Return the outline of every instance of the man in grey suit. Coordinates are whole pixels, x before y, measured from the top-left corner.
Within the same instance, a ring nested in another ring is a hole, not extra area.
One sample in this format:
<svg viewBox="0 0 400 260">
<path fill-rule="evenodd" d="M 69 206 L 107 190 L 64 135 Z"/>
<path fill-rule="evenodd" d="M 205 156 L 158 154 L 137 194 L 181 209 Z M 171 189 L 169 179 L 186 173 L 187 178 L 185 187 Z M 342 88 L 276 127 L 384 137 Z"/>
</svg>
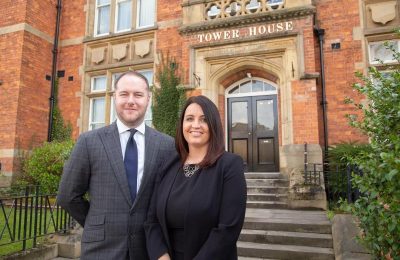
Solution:
<svg viewBox="0 0 400 260">
<path fill-rule="evenodd" d="M 72 215 L 84 228 L 82 238 L 81 259 L 105 259 L 109 260 L 120 259 L 143 260 L 148 259 L 146 248 L 143 224 L 146 218 L 150 199 L 153 191 L 156 174 L 167 155 L 175 152 L 173 138 L 144 125 L 144 117 L 150 98 L 149 85 L 146 78 L 137 72 L 130 71 L 122 74 L 116 81 L 114 99 L 118 119 L 109 126 L 83 133 L 78 139 L 69 159 L 64 168 L 57 198 L 58 203 Z"/>
</svg>

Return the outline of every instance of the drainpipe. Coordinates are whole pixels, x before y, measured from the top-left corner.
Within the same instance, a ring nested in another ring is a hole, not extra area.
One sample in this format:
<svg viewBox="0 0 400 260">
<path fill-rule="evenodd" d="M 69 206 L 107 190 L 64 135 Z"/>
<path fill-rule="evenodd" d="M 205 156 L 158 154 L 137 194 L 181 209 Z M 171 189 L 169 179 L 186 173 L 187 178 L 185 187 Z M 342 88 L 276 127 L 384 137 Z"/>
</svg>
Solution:
<svg viewBox="0 0 400 260">
<path fill-rule="evenodd" d="M 324 166 L 324 170 L 325 168 L 325 164 L 327 159 L 328 149 L 328 136 L 327 115 L 327 104 L 326 97 L 325 80 L 324 59 L 323 43 L 324 39 L 325 30 L 317 27 L 315 27 L 314 31 L 317 36 L 318 36 L 319 42 L 320 55 L 321 77 L 322 101 L 321 101 L 323 116 L 324 141 L 324 160 L 323 158 Z"/>
<path fill-rule="evenodd" d="M 53 48 L 52 53 L 53 53 L 52 62 L 51 86 L 51 94 L 49 100 L 50 106 L 49 113 L 48 134 L 47 141 L 50 142 L 52 141 L 51 132 L 52 134 L 53 124 L 53 113 L 55 102 L 55 96 L 54 98 L 56 80 L 57 66 L 58 43 L 60 26 L 61 10 L 61 0 L 58 0 L 56 5 L 57 11 L 55 31 Z"/>
</svg>

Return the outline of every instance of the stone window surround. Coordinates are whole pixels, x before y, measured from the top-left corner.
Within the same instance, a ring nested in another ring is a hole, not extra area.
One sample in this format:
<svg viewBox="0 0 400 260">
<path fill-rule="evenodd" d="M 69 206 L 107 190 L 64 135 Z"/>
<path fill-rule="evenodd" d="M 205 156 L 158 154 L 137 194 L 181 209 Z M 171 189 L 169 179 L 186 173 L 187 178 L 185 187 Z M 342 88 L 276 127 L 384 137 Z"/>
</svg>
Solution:
<svg viewBox="0 0 400 260">
<path fill-rule="evenodd" d="M 155 20 L 153 26 L 147 26 L 139 27 L 137 26 L 138 22 L 138 7 L 140 0 L 132 0 L 132 15 L 131 19 L 132 25 L 130 30 L 125 30 L 117 32 L 116 29 L 116 23 L 117 15 L 116 13 L 117 9 L 116 5 L 118 0 L 111 0 L 110 7 L 110 23 L 109 27 L 111 31 L 107 34 L 96 35 L 95 31 L 97 23 L 96 20 L 96 0 L 89 0 L 88 6 L 86 8 L 87 12 L 86 35 L 85 39 L 89 39 L 93 37 L 98 38 L 112 36 L 115 34 L 121 34 L 137 32 L 141 31 L 154 29 L 156 27 L 156 23 L 157 3 L 155 3 Z"/>
</svg>

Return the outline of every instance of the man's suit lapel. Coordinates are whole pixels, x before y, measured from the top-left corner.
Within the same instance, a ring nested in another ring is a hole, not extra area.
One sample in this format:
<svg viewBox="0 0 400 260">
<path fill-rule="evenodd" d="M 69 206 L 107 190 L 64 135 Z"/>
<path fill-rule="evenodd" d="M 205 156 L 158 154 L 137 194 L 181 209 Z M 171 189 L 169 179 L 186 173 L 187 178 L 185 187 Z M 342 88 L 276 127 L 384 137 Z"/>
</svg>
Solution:
<svg viewBox="0 0 400 260">
<path fill-rule="evenodd" d="M 99 132 L 100 137 L 105 149 L 106 154 L 113 169 L 115 175 L 118 182 L 121 187 L 122 192 L 131 206 L 132 202 L 129 187 L 122 155 L 121 148 L 120 140 L 117 126 L 115 122 L 105 129 L 105 131 Z"/>
</svg>

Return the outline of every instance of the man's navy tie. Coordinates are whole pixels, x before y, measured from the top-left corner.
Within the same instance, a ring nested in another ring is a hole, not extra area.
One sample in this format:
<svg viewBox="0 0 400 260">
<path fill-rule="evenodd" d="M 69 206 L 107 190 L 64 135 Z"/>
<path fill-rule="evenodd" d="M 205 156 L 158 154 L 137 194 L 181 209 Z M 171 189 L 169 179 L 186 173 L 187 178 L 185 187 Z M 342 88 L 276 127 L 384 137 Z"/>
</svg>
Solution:
<svg viewBox="0 0 400 260">
<path fill-rule="evenodd" d="M 129 186 L 132 200 L 132 202 L 134 202 L 136 197 L 137 186 L 137 182 L 138 160 L 138 152 L 136 143 L 134 138 L 134 134 L 135 134 L 137 130 L 135 129 L 130 129 L 130 136 L 128 140 L 125 152 L 124 162 L 128 181 Z"/>
</svg>

